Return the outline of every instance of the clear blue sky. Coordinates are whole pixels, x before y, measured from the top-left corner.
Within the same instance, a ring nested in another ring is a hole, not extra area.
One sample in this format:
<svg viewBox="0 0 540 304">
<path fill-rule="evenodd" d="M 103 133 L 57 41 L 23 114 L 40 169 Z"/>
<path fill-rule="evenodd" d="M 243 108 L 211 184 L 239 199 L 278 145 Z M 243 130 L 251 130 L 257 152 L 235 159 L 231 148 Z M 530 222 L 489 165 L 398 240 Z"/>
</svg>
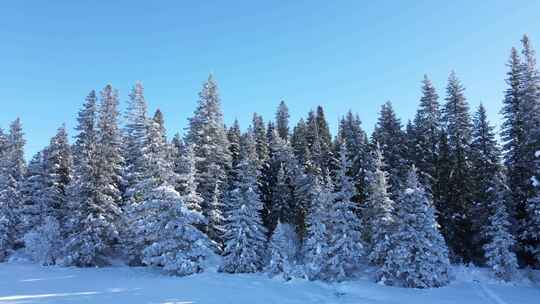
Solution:
<svg viewBox="0 0 540 304">
<path fill-rule="evenodd" d="M 195 106 L 198 91 L 209 72 L 214 73 L 220 87 L 226 123 L 238 117 L 243 128 L 247 126 L 254 110 L 271 119 L 280 99 L 285 99 L 290 109 L 293 123 L 318 104 L 323 104 L 334 130 L 338 117 L 350 108 L 359 113 L 366 130 L 372 131 L 381 103 L 390 99 L 404 123 L 413 115 L 418 103 L 422 74 L 429 74 L 442 97 L 448 73 L 454 68 L 466 87 L 466 94 L 473 108 L 482 100 L 489 109 L 490 119 L 496 124 L 504 88 L 505 67 L 511 46 L 519 44 L 522 33 L 528 33 L 536 47 L 540 50 L 540 1 L 188 1 L 75 1 L 5 1 L 0 10 L 0 125 L 5 128 L 17 115 L 21 117 L 28 142 L 27 156 L 44 147 L 59 125 L 65 122 L 71 130 L 75 125 L 75 116 L 90 89 L 100 90 L 107 82 L 119 89 L 121 100 L 125 102 L 129 89 L 137 79 L 144 83 L 150 109 L 162 108 L 169 132 L 182 131 Z"/>
</svg>

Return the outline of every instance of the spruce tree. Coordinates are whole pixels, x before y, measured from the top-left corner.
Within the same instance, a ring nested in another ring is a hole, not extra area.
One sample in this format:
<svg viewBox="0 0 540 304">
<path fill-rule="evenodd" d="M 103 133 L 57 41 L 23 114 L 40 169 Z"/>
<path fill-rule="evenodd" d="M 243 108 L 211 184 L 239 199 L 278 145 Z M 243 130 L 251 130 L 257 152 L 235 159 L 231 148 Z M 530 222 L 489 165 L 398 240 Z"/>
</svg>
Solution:
<svg viewBox="0 0 540 304">
<path fill-rule="evenodd" d="M 483 255 L 482 248 L 486 241 L 481 232 L 483 227 L 487 225 L 487 218 L 489 214 L 489 204 L 492 199 L 493 193 L 489 190 L 493 188 L 493 181 L 501 169 L 500 158 L 500 153 L 493 129 L 487 120 L 487 113 L 482 103 L 475 114 L 473 121 L 473 125 L 471 149 L 472 176 L 474 184 L 472 188 L 473 194 L 473 205 L 471 210 L 472 218 L 472 224 L 474 251 L 473 260 L 478 263 L 483 263 Z"/>
<path fill-rule="evenodd" d="M 443 210 L 439 210 L 444 218 L 444 225 L 449 225 L 444 231 L 448 233 L 445 237 L 447 241 L 450 251 L 452 260 L 461 260 L 468 262 L 472 261 L 473 255 L 471 212 L 473 203 L 472 190 L 473 182 L 472 178 L 471 153 L 470 147 L 472 138 L 472 125 L 469 110 L 469 106 L 464 95 L 464 88 L 453 71 L 449 77 L 448 83 L 446 91 L 447 95 L 443 113 L 443 118 L 448 138 L 450 156 L 452 167 L 449 182 L 449 196 L 448 205 L 443 208 Z"/>
<path fill-rule="evenodd" d="M 540 192 L 538 182 L 540 178 L 540 75 L 537 69 L 536 64 L 535 52 L 527 35 L 524 35 L 522 39 L 522 77 L 522 97 L 521 110 L 523 115 L 525 138 L 524 148 L 525 160 L 528 164 L 533 163 L 533 175 L 529 177 L 529 187 L 532 186 L 532 193 L 530 193 L 524 207 L 520 210 L 524 216 L 520 219 L 519 238 L 522 246 L 526 254 L 527 263 L 540 266 Z"/>
<path fill-rule="evenodd" d="M 377 145 L 371 157 L 371 169 L 368 173 L 368 187 L 367 189 L 368 197 L 362 213 L 364 232 L 364 237 L 368 246 L 368 257 L 370 262 L 376 265 L 382 265 L 386 259 L 389 252 L 392 248 L 392 238 L 395 228 L 395 205 L 388 190 L 388 175 L 383 169 L 385 165 L 383 159 L 382 153 Z"/>
<path fill-rule="evenodd" d="M 164 140 L 161 127 L 156 121 L 149 126 L 149 135 L 143 152 L 146 170 L 141 183 L 142 200 L 136 207 L 136 212 L 139 216 L 135 226 L 135 230 L 142 246 L 142 262 L 147 265 L 163 267 L 164 271 L 177 275 L 188 275 L 202 271 L 202 261 L 211 253 L 209 238 L 194 226 L 203 223 L 204 218 L 200 212 L 190 210 L 174 187 L 175 175 L 167 154 L 167 144 Z"/>
<path fill-rule="evenodd" d="M 68 235 L 60 264 L 84 267 L 100 266 L 109 264 L 109 258 L 115 254 L 119 236 L 118 223 L 121 212 L 118 203 L 120 199 L 119 183 L 121 182 L 119 173 L 122 160 L 120 153 L 121 140 L 117 123 L 118 114 L 117 109 L 118 100 L 116 93 L 109 84 L 101 93 L 102 99 L 98 110 L 95 91 L 93 91 L 87 96 L 83 109 L 79 112 L 77 129 L 79 133 L 74 148 L 74 171 L 73 180 L 68 187 L 70 215 L 66 225 Z"/>
<path fill-rule="evenodd" d="M 328 177 L 325 183 L 321 182 L 319 177 L 316 177 L 312 189 L 312 196 L 313 200 L 310 205 L 309 211 L 306 219 L 307 225 L 307 233 L 303 248 L 304 262 L 306 269 L 306 273 L 311 280 L 332 280 L 333 276 L 331 273 L 333 266 L 331 262 L 332 252 L 330 241 L 331 210 L 334 200 L 333 186 L 331 181 Z"/>
<path fill-rule="evenodd" d="M 401 122 L 397 117 L 393 109 L 392 104 L 388 101 L 382 106 L 376 127 L 372 135 L 372 142 L 373 144 L 377 143 L 382 151 L 385 162 L 385 167 L 383 168 L 389 175 L 389 182 L 391 191 L 396 195 L 400 189 L 400 185 L 405 179 L 407 170 L 405 133 L 403 132 Z"/>
<path fill-rule="evenodd" d="M 487 243 L 483 245 L 487 261 L 487 265 L 491 267 L 497 277 L 502 280 L 509 281 L 514 277 L 517 271 L 517 261 L 515 253 L 513 251 L 515 245 L 515 241 L 510 231 L 510 226 L 509 215 L 507 211 L 507 207 L 509 196 L 509 189 L 505 183 L 502 174 L 498 174 L 493 177 L 493 187 L 488 191 L 492 193 L 488 211 L 489 216 L 486 227 L 484 225 L 484 233 L 487 239 Z"/>
<path fill-rule="evenodd" d="M 231 162 L 230 154 L 228 149 L 229 145 L 226 132 L 223 121 L 223 117 L 217 85 L 211 74 L 204 84 L 202 90 L 199 94 L 198 106 L 193 115 L 189 120 L 189 127 L 186 142 L 192 145 L 195 153 L 197 174 L 196 182 L 197 182 L 198 191 L 203 198 L 203 214 L 208 217 L 211 207 L 210 205 L 212 201 L 216 183 L 220 188 L 220 194 L 225 190 L 227 177 Z"/>
<path fill-rule="evenodd" d="M 22 186 L 26 169 L 26 165 L 24 159 L 24 149 L 25 141 L 23 137 L 22 126 L 19 117 L 11 123 L 4 150 L 0 156 L 0 261 L 4 261 L 11 252 L 16 248 L 19 235 L 22 206 Z"/>
<path fill-rule="evenodd" d="M 290 117 L 288 108 L 284 101 L 282 100 L 279 105 L 276 114 L 276 128 L 280 137 L 285 140 L 289 140 L 289 117 Z"/>
<path fill-rule="evenodd" d="M 330 210 L 330 236 L 331 256 L 329 261 L 331 265 L 329 274 L 333 280 L 340 281 L 350 277 L 358 268 L 364 256 L 364 247 L 362 243 L 361 235 L 362 227 L 356 211 L 357 207 L 352 201 L 355 194 L 355 188 L 352 178 L 348 176 L 351 164 L 347 156 L 349 154 L 345 144 L 342 144 L 340 151 L 340 165 L 337 173 L 336 184 L 335 201 L 334 205 Z"/>
<path fill-rule="evenodd" d="M 258 194 L 257 183 L 258 170 L 257 167 L 257 152 L 254 138 L 254 134 L 250 132 L 244 141 L 242 147 L 241 160 L 236 169 L 238 178 L 233 187 L 232 193 L 228 196 L 230 199 L 227 204 L 227 210 L 225 230 L 225 245 L 223 262 L 219 270 L 230 273 L 245 273 L 256 272 L 262 269 L 264 263 L 264 259 L 266 236 L 266 230 L 262 224 L 260 215 L 263 205 Z"/>
<path fill-rule="evenodd" d="M 338 136 L 346 146 L 348 154 L 347 159 L 352 163 L 347 174 L 355 180 L 356 195 L 352 198 L 354 203 L 359 204 L 365 200 L 366 196 L 366 173 L 368 169 L 366 164 L 369 157 L 369 149 L 367 135 L 361 126 L 361 122 L 357 114 L 355 115 L 350 110 L 340 121 L 338 132 Z"/>
<path fill-rule="evenodd" d="M 386 284 L 417 288 L 441 287 L 449 283 L 449 267 L 448 250 L 444 240 L 438 229 L 435 217 L 435 210 L 423 187 L 419 182 L 414 166 L 410 171 L 404 188 L 399 197 L 399 207 L 396 218 L 397 230 L 393 236 L 394 246 L 389 252 L 382 266 L 378 271 L 378 279 Z"/>
<path fill-rule="evenodd" d="M 128 205 L 141 199 L 137 198 L 136 187 L 140 181 L 144 170 L 143 157 L 142 153 L 146 139 L 147 141 L 148 133 L 149 119 L 147 116 L 147 106 L 144 95 L 144 89 L 142 83 L 137 82 L 130 93 L 125 116 L 126 123 L 124 129 L 124 157 L 126 165 L 123 171 L 123 176 L 126 190 L 124 199 Z"/>
<path fill-rule="evenodd" d="M 436 167 L 439 150 L 439 144 L 441 129 L 441 116 L 438 99 L 438 95 L 430 79 L 425 74 L 422 83 L 422 96 L 420 100 L 420 104 L 414 119 L 413 130 L 415 136 L 411 139 L 413 143 L 413 150 L 408 153 L 413 156 L 412 160 L 418 170 L 419 178 L 422 183 L 426 188 L 430 192 L 432 187 L 436 182 Z"/>
</svg>

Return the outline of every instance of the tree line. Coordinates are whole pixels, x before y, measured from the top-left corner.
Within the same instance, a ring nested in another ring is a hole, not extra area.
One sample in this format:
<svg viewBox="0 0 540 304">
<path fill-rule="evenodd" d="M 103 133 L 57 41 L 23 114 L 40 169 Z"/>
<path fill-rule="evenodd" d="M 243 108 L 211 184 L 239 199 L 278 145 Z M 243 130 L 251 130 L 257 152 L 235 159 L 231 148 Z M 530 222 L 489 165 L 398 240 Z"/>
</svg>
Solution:
<svg viewBox="0 0 540 304">
<path fill-rule="evenodd" d="M 230 127 L 224 124 L 217 84 L 211 74 L 204 84 L 184 137 L 178 133 L 169 142 L 161 110 L 149 116 L 142 83 L 136 83 L 129 96 L 125 113 L 120 113 L 118 92 L 109 84 L 99 94 L 91 90 L 78 114 L 75 141 L 71 145 L 65 126 L 61 126 L 48 145 L 27 163 L 24 158 L 24 138 L 20 119 L 15 119 L 6 133 L 0 129 L 0 261 L 6 260 L 17 251 L 23 252 L 39 263 L 86 267 L 108 265 L 112 259 L 121 259 L 131 266 L 154 266 L 174 275 L 187 275 L 203 271 L 206 258 L 215 253 L 223 256 L 220 271 L 235 273 L 263 271 L 286 278 L 299 277 L 329 281 L 339 281 L 351 278 L 365 265 L 376 265 L 376 280 L 391 285 L 422 288 L 443 286 L 449 282 L 449 263 L 471 263 L 489 266 L 500 279 L 511 280 L 519 266 L 538 267 L 540 262 L 540 82 L 533 49 L 528 38 L 523 36 L 521 51 L 512 47 L 508 67 L 499 143 L 482 104 L 471 114 L 464 87 L 454 72 L 449 75 L 443 102 L 427 76 L 422 79 L 420 104 L 414 118 L 403 125 L 389 101 L 384 104 L 371 137 L 363 129 L 359 116 L 350 111 L 340 119 L 337 135 L 332 136 L 323 108 L 319 106 L 291 127 L 286 103 L 281 100 L 274 119 L 267 122 L 255 112 L 251 125 L 242 132 L 237 120 Z"/>
</svg>

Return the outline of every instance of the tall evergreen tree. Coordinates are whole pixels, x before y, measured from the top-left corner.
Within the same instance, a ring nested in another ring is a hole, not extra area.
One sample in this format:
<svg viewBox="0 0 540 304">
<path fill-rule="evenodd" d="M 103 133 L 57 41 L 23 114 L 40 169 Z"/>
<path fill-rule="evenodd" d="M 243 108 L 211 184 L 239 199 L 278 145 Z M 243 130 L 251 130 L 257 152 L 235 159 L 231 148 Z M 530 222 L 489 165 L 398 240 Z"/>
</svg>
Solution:
<svg viewBox="0 0 540 304">
<path fill-rule="evenodd" d="M 526 162 L 536 164 L 533 168 L 533 175 L 529 176 L 529 186 L 533 187 L 523 209 L 519 210 L 523 216 L 519 225 L 519 239 L 526 254 L 526 262 L 540 267 L 540 189 L 538 181 L 540 178 L 540 75 L 537 69 L 535 52 L 527 35 L 524 35 L 522 39 L 522 56 L 523 60 L 522 65 L 523 76 L 522 83 L 522 98 L 521 109 L 523 116 L 525 135 L 524 153 Z"/>
<path fill-rule="evenodd" d="M 434 208 L 422 185 L 419 182 L 414 166 L 410 171 L 404 188 L 399 197 L 399 206 L 396 218 L 398 228 L 393 237 L 395 246 L 389 253 L 378 273 L 379 279 L 388 285 L 400 285 L 405 287 L 420 288 L 440 287 L 449 283 L 449 267 L 448 250 L 444 240 L 437 227 Z"/>
<path fill-rule="evenodd" d="M 473 121 L 472 141 L 471 146 L 472 177 L 474 184 L 472 188 L 473 194 L 473 205 L 471 210 L 472 218 L 472 229 L 474 233 L 473 243 L 474 245 L 474 253 L 473 257 L 475 262 L 481 263 L 483 259 L 482 247 L 486 241 L 482 234 L 482 230 L 487 224 L 487 217 L 489 214 L 489 204 L 492 199 L 493 193 L 489 190 L 494 187 L 493 182 L 501 170 L 500 157 L 500 152 L 494 132 L 492 127 L 487 120 L 487 113 L 482 103 L 475 114 Z"/>
<path fill-rule="evenodd" d="M 199 192 L 203 198 L 203 202 L 202 209 L 205 216 L 209 214 L 216 184 L 220 186 L 220 193 L 224 193 L 227 177 L 227 173 L 230 167 L 231 161 L 227 136 L 223 121 L 223 117 L 217 85 L 211 74 L 204 84 L 202 90 L 199 94 L 198 106 L 193 115 L 189 120 L 189 127 L 186 139 L 187 143 L 193 145 L 196 159 L 198 193 Z"/>
<path fill-rule="evenodd" d="M 258 159 L 258 165 L 263 166 L 268 159 L 269 155 L 267 133 L 263 118 L 256 113 L 253 113 L 252 126 L 256 143 L 256 147 Z"/>
<path fill-rule="evenodd" d="M 24 159 L 24 149 L 25 141 L 23 137 L 22 126 L 19 117 L 11 123 L 4 150 L 0 156 L 0 261 L 4 260 L 16 246 L 16 244 L 19 234 L 22 206 L 22 185 L 25 173 L 26 167 Z"/>
<path fill-rule="evenodd" d="M 515 245 L 515 241 L 510 231 L 509 215 L 507 211 L 507 207 L 509 196 L 509 189 L 504 182 L 502 174 L 494 175 L 493 186 L 489 191 L 492 195 L 488 211 L 489 216 L 487 224 L 484 228 L 485 235 L 488 241 L 483 247 L 488 264 L 493 270 L 496 276 L 505 281 L 509 281 L 515 276 L 517 269 L 517 261 L 515 253 L 513 251 Z"/>
<path fill-rule="evenodd" d="M 395 202 L 390 198 L 391 194 L 388 191 L 389 186 L 387 182 L 388 175 L 383 169 L 385 165 L 383 159 L 382 153 L 377 145 L 371 157 L 371 169 L 368 173 L 368 186 L 367 190 L 368 196 L 362 214 L 364 233 L 369 254 L 368 257 L 371 263 L 378 265 L 382 265 L 386 259 L 390 250 L 392 249 L 393 235 L 395 227 Z"/>
<path fill-rule="evenodd" d="M 143 157 L 142 153 L 148 134 L 149 120 L 147 116 L 147 105 L 144 96 L 144 89 L 142 83 L 137 82 L 130 93 L 125 115 L 124 142 L 124 157 L 126 165 L 123 172 L 125 184 L 125 201 L 141 199 L 136 197 L 136 187 L 142 177 L 144 169 Z"/>
<path fill-rule="evenodd" d="M 340 165 L 337 174 L 336 182 L 335 202 L 333 208 L 329 210 L 331 219 L 330 234 L 331 257 L 329 261 L 332 266 L 330 274 L 335 280 L 340 281 L 350 277 L 354 271 L 358 270 L 359 265 L 363 260 L 364 252 L 364 248 L 361 237 L 361 223 L 356 211 L 357 205 L 351 202 L 356 193 L 352 178 L 348 175 L 351 165 L 351 163 L 347 156 L 349 154 L 345 144 L 342 144 L 340 151 Z"/>
<path fill-rule="evenodd" d="M 452 169 L 449 181 L 449 199 L 446 206 L 440 211 L 443 218 L 443 225 L 449 226 L 442 231 L 447 233 L 445 237 L 451 252 L 451 258 L 455 260 L 461 259 L 465 262 L 471 262 L 473 255 L 471 212 L 472 206 L 472 188 L 473 183 L 471 171 L 471 155 L 470 148 L 472 137 L 472 125 L 469 110 L 469 106 L 464 95 L 464 88 L 453 71 L 449 77 L 446 93 L 446 103 L 444 107 L 443 116 L 444 123 L 448 134 L 448 140 Z"/>
<path fill-rule="evenodd" d="M 372 135 L 372 144 L 378 144 L 383 154 L 385 161 L 385 167 L 383 168 L 389 175 L 389 182 L 391 191 L 395 196 L 399 192 L 401 183 L 405 180 L 407 170 L 405 133 L 403 132 L 401 122 L 397 117 L 393 109 L 392 104 L 388 101 L 382 106 L 376 127 Z"/>
<path fill-rule="evenodd" d="M 63 251 L 62 264 L 85 267 L 109 264 L 109 259 L 115 251 L 115 246 L 118 242 L 118 221 L 121 213 L 118 203 L 120 199 L 120 192 L 118 186 L 120 181 L 119 172 L 122 160 L 120 153 L 121 138 L 117 123 L 118 114 L 116 93 L 109 84 L 101 93 L 102 97 L 100 106 L 98 110 L 95 91 L 93 91 L 87 96 L 83 109 L 79 112 L 77 129 L 79 133 L 74 148 L 74 173 L 73 180 L 69 187 L 69 197 L 70 217 L 67 221 L 68 236 Z"/>
<path fill-rule="evenodd" d="M 441 129 L 441 116 L 438 99 L 438 95 L 430 79 L 425 74 L 422 83 L 422 96 L 420 100 L 420 105 L 414 119 L 414 136 L 412 139 L 413 145 L 413 149 L 410 154 L 414 163 L 418 170 L 419 178 L 422 183 L 429 192 L 435 182 L 436 184 L 436 165 L 439 152 L 439 144 Z"/>
<path fill-rule="evenodd" d="M 266 231 L 259 216 L 263 206 L 257 190 L 257 178 L 258 174 L 257 163 L 257 152 L 253 132 L 247 133 L 247 139 L 243 141 L 241 157 L 241 161 L 236 168 L 238 179 L 233 188 L 227 208 L 224 258 L 220 270 L 225 272 L 234 273 L 255 272 L 261 270 L 264 264 L 264 259 L 266 236 Z"/>
<path fill-rule="evenodd" d="M 136 206 L 136 212 L 139 216 L 135 226 L 135 230 L 142 246 L 142 260 L 145 264 L 163 267 L 166 272 L 178 275 L 188 275 L 202 271 L 202 260 L 211 253 L 209 239 L 194 226 L 205 222 L 201 213 L 189 209 L 178 192 L 174 189 L 173 182 L 176 177 L 173 171 L 172 164 L 168 159 L 166 143 L 163 136 L 161 127 L 158 122 L 153 122 L 149 128 L 149 134 L 143 154 L 146 169 L 144 178 L 141 182 L 142 201 Z"/>
<path fill-rule="evenodd" d="M 279 135 L 282 139 L 287 140 L 289 139 L 289 117 L 290 117 L 288 108 L 284 101 L 282 100 L 279 105 L 276 114 L 276 127 Z"/>
<path fill-rule="evenodd" d="M 365 200 L 366 196 L 366 173 L 368 168 L 366 164 L 369 157 L 369 149 L 367 135 L 361 126 L 361 122 L 357 114 L 355 115 L 350 111 L 340 121 L 338 132 L 338 136 L 340 139 L 346 146 L 348 154 L 347 159 L 351 162 L 351 166 L 347 174 L 355 180 L 356 194 L 352 199 L 355 203 L 359 204 Z"/>
</svg>

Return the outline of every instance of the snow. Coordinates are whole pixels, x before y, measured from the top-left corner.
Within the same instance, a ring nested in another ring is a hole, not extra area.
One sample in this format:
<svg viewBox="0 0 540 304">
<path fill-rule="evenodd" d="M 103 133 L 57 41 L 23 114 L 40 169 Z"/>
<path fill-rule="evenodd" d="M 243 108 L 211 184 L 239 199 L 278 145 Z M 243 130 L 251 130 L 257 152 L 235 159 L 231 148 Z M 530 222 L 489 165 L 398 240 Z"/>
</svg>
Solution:
<svg viewBox="0 0 540 304">
<path fill-rule="evenodd" d="M 327 304 L 342 303 L 350 304 L 375 303 L 431 303 L 518 304 L 538 303 L 540 292 L 538 282 L 531 281 L 527 276 L 540 278 L 540 271 L 522 271 L 522 277 L 515 283 L 500 283 L 491 277 L 488 270 L 471 267 L 453 267 L 453 282 L 447 287 L 431 289 L 411 289 L 391 287 L 373 283 L 369 272 L 352 281 L 330 284 L 297 279 L 289 281 L 278 279 L 270 279 L 266 274 L 228 274 L 216 272 L 215 267 L 205 273 L 184 277 L 166 276 L 157 270 L 149 268 L 116 266 L 105 268 L 45 267 L 20 262 L 0 263 L 0 304 L 31 303 L 131 303 L 179 304 L 198 303 L 233 303 L 237 304 L 250 303 L 323 303 Z"/>
</svg>

